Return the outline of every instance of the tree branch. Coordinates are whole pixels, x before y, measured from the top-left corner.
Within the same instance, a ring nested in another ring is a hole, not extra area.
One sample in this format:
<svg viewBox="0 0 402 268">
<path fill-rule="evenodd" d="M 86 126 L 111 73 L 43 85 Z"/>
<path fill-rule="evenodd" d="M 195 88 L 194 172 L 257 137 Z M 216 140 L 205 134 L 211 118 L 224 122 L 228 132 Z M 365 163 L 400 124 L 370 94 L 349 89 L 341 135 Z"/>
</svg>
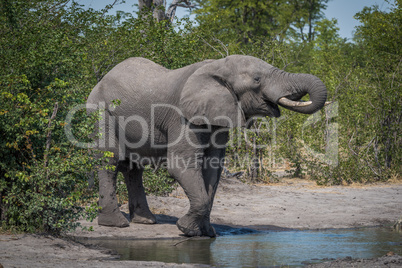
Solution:
<svg viewBox="0 0 402 268">
<path fill-rule="evenodd" d="M 101 18 L 103 18 L 106 13 L 111 9 L 115 6 L 114 5 L 119 1 L 117 0 L 116 0 L 110 5 L 108 5 L 102 10 L 103 12 L 100 17 Z"/>
<path fill-rule="evenodd" d="M 227 47 L 222 43 L 222 41 L 217 38 L 214 37 L 213 40 L 219 43 L 226 53 L 226 56 L 229 56 L 229 52 Z"/>
<path fill-rule="evenodd" d="M 201 37 L 200 38 L 203 42 L 209 46 L 214 50 L 221 54 L 222 58 L 226 57 L 225 56 L 224 54 L 210 44 L 204 39 Z"/>
<path fill-rule="evenodd" d="M 173 22 L 175 15 L 177 7 L 181 7 L 188 8 L 191 10 L 191 8 L 195 8 L 195 4 L 194 6 L 190 1 L 186 0 L 173 0 L 168 9 L 167 8 L 166 17 L 171 21 L 169 22 Z"/>
<path fill-rule="evenodd" d="M 51 126 L 52 120 L 54 120 L 56 116 L 58 108 L 58 102 L 56 102 L 54 106 L 53 112 L 52 115 L 49 120 L 48 125 L 48 131 L 46 139 L 46 148 L 44 156 L 44 167 L 47 167 L 48 162 L 48 158 L 47 157 L 50 149 L 51 141 L 51 133 L 52 135 Z"/>
</svg>

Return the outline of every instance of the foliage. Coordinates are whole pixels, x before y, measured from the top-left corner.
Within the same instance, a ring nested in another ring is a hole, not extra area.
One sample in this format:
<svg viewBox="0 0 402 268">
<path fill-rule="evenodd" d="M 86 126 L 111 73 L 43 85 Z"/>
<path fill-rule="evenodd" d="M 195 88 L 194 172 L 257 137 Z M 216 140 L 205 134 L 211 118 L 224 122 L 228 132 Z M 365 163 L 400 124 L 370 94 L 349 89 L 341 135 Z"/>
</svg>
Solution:
<svg viewBox="0 0 402 268">
<path fill-rule="evenodd" d="M 230 133 L 230 141 L 228 144 L 226 151 L 227 157 L 225 165 L 228 168 L 236 170 L 246 170 L 247 180 L 254 183 L 261 182 L 267 182 L 273 178 L 273 176 L 269 169 L 272 165 L 271 161 L 272 157 L 271 153 L 274 146 L 274 142 L 271 137 L 275 137 L 272 131 L 274 126 L 271 126 L 271 121 L 266 120 L 266 118 L 259 118 L 250 123 L 249 129 L 233 129 Z"/>
<path fill-rule="evenodd" d="M 360 49 L 364 71 L 364 82 L 362 90 L 371 94 L 366 98 L 367 107 L 371 107 L 365 110 L 365 114 L 369 115 L 365 124 L 369 131 L 365 145 L 353 142 L 354 154 L 359 158 L 364 160 L 372 172 L 379 179 L 386 179 L 394 172 L 400 174 L 401 170 L 401 146 L 402 140 L 400 135 L 401 131 L 402 102 L 400 89 L 402 80 L 401 71 L 402 56 L 401 55 L 402 40 L 399 38 L 402 33 L 401 27 L 402 23 L 402 3 L 396 0 L 392 9 L 387 13 L 379 11 L 378 7 L 366 8 L 355 16 L 361 21 L 362 25 L 358 27 L 356 34 L 356 39 L 357 45 Z M 363 147 L 368 152 L 366 157 L 362 151 Z"/>
<path fill-rule="evenodd" d="M 319 184 L 338 184 L 356 182 L 362 182 L 383 181 L 400 174 L 400 147 L 401 141 L 397 133 L 400 133 L 401 108 L 400 87 L 400 65 L 401 59 L 400 52 L 401 43 L 398 33 L 401 20 L 400 6 L 396 6 L 389 13 L 380 12 L 377 7 L 367 8 L 356 15 L 362 22 L 362 26 L 358 27 L 355 38 L 356 43 L 348 43 L 337 36 L 336 21 L 324 20 L 318 23 L 316 29 L 319 34 L 314 42 L 314 48 L 309 52 L 311 60 L 296 68 L 316 75 L 324 81 L 329 91 L 329 99 L 335 102 L 334 106 L 328 107 L 321 112 L 321 119 L 300 131 L 300 128 L 293 128 L 296 124 L 295 119 L 302 115 L 293 115 L 293 122 L 288 125 L 286 129 L 292 133 L 296 145 L 290 152 L 298 151 L 296 159 L 290 158 L 293 163 L 299 163 L 300 156 L 306 172 Z M 336 156 L 337 160 L 330 163 L 326 157 L 331 154 L 331 132 L 337 134 L 336 140 L 332 147 L 336 147 Z M 289 146 L 280 148 L 285 152 L 294 146 Z M 313 148 L 314 154 L 306 152 L 306 148 Z M 304 133 L 303 137 L 299 133 Z"/>
<path fill-rule="evenodd" d="M 1 220 L 6 227 L 14 226 L 24 231 L 47 231 L 53 233 L 58 233 L 77 227 L 76 220 L 82 217 L 93 217 L 97 211 L 96 202 L 97 189 L 88 190 L 87 176 L 103 160 L 96 157 L 86 149 L 81 149 L 69 140 L 65 133 L 65 127 L 71 125 L 73 135 L 78 141 L 88 142 L 88 134 L 92 132 L 95 119 L 87 117 L 83 109 L 76 112 L 71 123 L 65 117 L 75 106 L 84 104 L 89 92 L 102 77 L 116 64 L 129 57 L 141 56 L 146 57 L 169 68 L 178 68 L 204 59 L 206 55 L 210 56 L 215 54 L 208 45 L 201 41 L 199 32 L 193 31 L 190 23 L 183 21 L 183 26 L 178 32 L 164 22 L 154 22 L 150 16 L 139 19 L 130 14 L 119 12 L 115 15 L 108 15 L 107 11 L 110 6 L 99 12 L 91 9 L 85 10 L 75 2 L 71 3 L 65 0 L 38 0 L 25 3 L 18 1 L 2 1 L 0 35 L 0 62 L 3 67 L 0 71 L 0 98 L 2 105 L 0 112 L 0 129 L 3 138 L 0 142 L 1 152 L 0 170 Z M 150 193 L 166 194 L 171 188 L 165 172 L 161 171 L 154 173 L 146 171 L 145 185 Z"/>
<path fill-rule="evenodd" d="M 0 164 L 1 219 L 6 226 L 13 225 L 17 228 L 26 231 L 42 230 L 57 233 L 76 226 L 75 220 L 84 215 L 93 216 L 94 205 L 87 212 L 78 205 L 92 197 L 92 193 L 86 194 L 84 175 L 90 166 L 95 164 L 84 151 L 76 149 L 63 138 L 64 117 L 72 103 L 76 102 L 77 94 L 72 77 L 81 78 L 76 64 L 80 64 L 79 55 L 73 51 L 71 44 L 73 39 L 78 37 L 74 34 L 74 28 L 63 20 L 65 12 L 52 5 L 43 1 L 34 1 L 27 4 L 15 1 L 4 1 L 1 16 L 2 23 L 1 29 L 1 65 L 5 67 L 0 72 L 0 96 L 2 107 L 0 118 L 0 127 L 3 137 L 0 143 L 2 156 Z M 87 128 L 84 122 L 77 128 L 77 132 Z"/>
<path fill-rule="evenodd" d="M 144 182 L 143 180 L 145 190 L 147 194 L 163 196 L 165 196 L 172 192 L 176 187 L 175 186 L 175 181 L 168 173 L 166 169 L 161 169 L 163 168 L 157 169 L 155 170 L 149 167 L 147 167 L 144 172 Z"/>
<path fill-rule="evenodd" d="M 398 34 L 400 30 L 400 5 L 396 4 L 390 13 L 380 12 L 377 7 L 366 8 L 356 16 L 364 23 L 356 31 L 355 43 L 349 43 L 339 37 L 336 19 L 323 19 L 315 23 L 315 39 L 309 43 L 296 40 L 285 43 L 270 40 L 265 37 L 254 38 L 253 43 L 238 49 L 260 58 L 275 66 L 288 71 L 314 74 L 323 80 L 329 92 L 328 99 L 335 102 L 313 116 L 298 114 L 282 109 L 282 115 L 276 122 L 276 128 L 274 133 L 272 126 L 262 129 L 271 136 L 258 140 L 257 145 L 268 145 L 263 153 L 263 159 L 258 162 L 276 163 L 276 168 L 284 168 L 277 164 L 289 161 L 292 176 L 308 176 L 320 184 L 339 184 L 355 182 L 369 182 L 383 180 L 400 175 L 400 136 L 401 105 L 400 90 L 400 53 L 401 41 Z M 229 147 L 228 159 L 241 158 L 246 154 L 250 154 L 245 143 L 238 143 L 239 146 Z M 251 161 L 246 171 L 255 164 Z M 258 180 L 266 180 L 263 174 Z M 252 175 L 249 180 L 254 180 Z"/>
<path fill-rule="evenodd" d="M 253 42 L 256 38 L 265 37 L 269 40 L 277 40 L 282 41 L 288 39 L 295 39 L 312 41 L 314 38 L 314 23 L 323 17 L 322 10 L 326 8 L 326 4 L 329 0 L 297 0 L 289 1 L 277 0 L 263 1 L 249 0 L 245 1 L 209 0 L 199 0 L 197 4 L 201 7 L 194 12 L 198 14 L 197 19 L 201 25 L 206 25 L 221 37 L 225 43 L 227 40 L 240 42 L 246 44 Z M 309 29 L 307 35 L 303 32 L 306 27 Z"/>
<path fill-rule="evenodd" d="M 332 97 L 339 105 L 336 121 L 338 125 L 339 149 L 339 163 L 336 167 L 324 166 L 319 170 L 316 163 L 311 165 L 313 178 L 320 183 L 341 183 L 383 181 L 400 174 L 400 148 L 401 140 L 397 133 L 400 133 L 401 111 L 401 105 L 400 88 L 401 84 L 400 65 L 402 59 L 400 55 L 401 41 L 398 37 L 402 18 L 399 4 L 387 13 L 379 11 L 377 7 L 365 8 L 355 16 L 363 23 L 357 29 L 355 37 L 356 44 L 347 44 L 338 38 L 325 38 L 330 41 L 318 43 L 320 49 L 316 55 L 317 61 L 323 63 L 317 65 L 317 72 L 332 85 Z M 327 31 L 327 36 L 335 36 Z"/>
<path fill-rule="evenodd" d="M 144 171 L 143 176 L 143 184 L 145 189 L 145 193 L 148 195 L 166 196 L 170 194 L 176 187 L 175 180 L 170 176 L 165 168 L 161 168 L 155 169 L 151 167 L 147 166 Z M 117 179 L 117 189 L 116 193 L 118 197 L 118 202 L 121 204 L 128 201 L 128 194 L 126 185 L 124 179 L 123 175 L 119 172 Z"/>
<path fill-rule="evenodd" d="M 96 210 L 96 205 L 89 202 L 95 196 L 87 190 L 86 174 L 98 162 L 85 151 L 77 149 L 63 138 L 65 122 L 61 116 L 68 106 L 67 102 L 71 96 L 65 95 L 65 100 L 53 92 L 65 92 L 69 87 L 67 83 L 57 79 L 42 90 L 34 90 L 25 76 L 21 76 L 3 76 L 0 81 L 1 91 L 2 115 L 0 119 L 0 127 L 2 132 L 6 134 L 1 143 L 3 157 L 0 166 L 2 180 L 0 190 L 2 196 L 1 213 L 6 225 L 12 225 L 23 231 L 34 231 L 41 230 L 56 234 L 77 226 L 76 220 L 83 216 L 94 217 Z M 90 119 L 76 123 L 76 136 L 82 135 L 84 137 L 88 135 Z M 51 102 L 59 98 L 60 102 L 51 107 Z M 88 205 L 87 209 L 79 205 Z"/>
</svg>

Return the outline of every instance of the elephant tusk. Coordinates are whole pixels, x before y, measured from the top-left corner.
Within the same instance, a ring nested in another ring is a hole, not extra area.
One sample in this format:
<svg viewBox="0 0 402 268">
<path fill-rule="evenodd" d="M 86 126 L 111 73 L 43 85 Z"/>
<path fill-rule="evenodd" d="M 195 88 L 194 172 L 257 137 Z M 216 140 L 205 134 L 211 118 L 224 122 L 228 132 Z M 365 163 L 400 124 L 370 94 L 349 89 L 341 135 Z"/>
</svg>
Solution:
<svg viewBox="0 0 402 268">
<path fill-rule="evenodd" d="M 325 106 L 329 105 L 333 103 L 332 101 L 326 101 L 324 105 Z"/>
<path fill-rule="evenodd" d="M 285 97 L 283 97 L 278 100 L 278 102 L 279 104 L 290 107 L 302 107 L 308 106 L 313 103 L 311 102 L 313 101 L 308 101 L 304 102 L 300 101 L 293 101 Z"/>
</svg>

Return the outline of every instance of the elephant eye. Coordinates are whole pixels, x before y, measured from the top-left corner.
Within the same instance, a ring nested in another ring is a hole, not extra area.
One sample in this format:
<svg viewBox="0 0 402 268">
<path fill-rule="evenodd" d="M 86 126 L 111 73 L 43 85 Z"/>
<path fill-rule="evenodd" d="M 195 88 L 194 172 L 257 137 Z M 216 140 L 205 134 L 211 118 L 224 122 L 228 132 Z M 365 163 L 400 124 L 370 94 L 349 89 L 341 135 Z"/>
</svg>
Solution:
<svg viewBox="0 0 402 268">
<path fill-rule="evenodd" d="M 261 78 L 259 77 L 254 77 L 254 82 L 256 83 L 260 83 Z"/>
</svg>

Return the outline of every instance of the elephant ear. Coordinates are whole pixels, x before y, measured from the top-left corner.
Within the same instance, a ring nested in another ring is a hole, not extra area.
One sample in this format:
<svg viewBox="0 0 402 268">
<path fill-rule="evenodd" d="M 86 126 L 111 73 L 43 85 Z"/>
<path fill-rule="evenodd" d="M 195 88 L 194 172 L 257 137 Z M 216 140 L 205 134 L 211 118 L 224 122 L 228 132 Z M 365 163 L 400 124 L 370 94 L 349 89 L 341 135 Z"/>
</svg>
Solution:
<svg viewBox="0 0 402 268">
<path fill-rule="evenodd" d="M 206 64 L 193 73 L 188 79 L 181 92 L 180 107 L 186 119 L 196 125 L 206 125 L 206 124 L 224 127 L 244 127 L 246 120 L 235 93 L 225 85 L 225 74 L 229 71 L 222 68 L 217 60 L 212 63 Z"/>
</svg>

